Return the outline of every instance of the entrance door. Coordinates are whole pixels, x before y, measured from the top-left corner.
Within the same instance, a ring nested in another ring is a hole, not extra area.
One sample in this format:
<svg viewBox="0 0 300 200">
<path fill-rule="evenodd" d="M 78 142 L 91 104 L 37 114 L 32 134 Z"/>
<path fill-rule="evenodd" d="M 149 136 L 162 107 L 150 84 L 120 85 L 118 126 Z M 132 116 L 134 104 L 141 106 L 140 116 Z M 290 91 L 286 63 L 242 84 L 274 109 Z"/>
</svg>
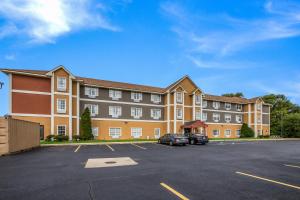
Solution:
<svg viewBox="0 0 300 200">
<path fill-rule="evenodd" d="M 191 128 L 184 128 L 184 135 L 186 135 L 186 136 L 190 134 L 191 132 Z"/>
<path fill-rule="evenodd" d="M 40 140 L 44 140 L 44 125 L 40 125 Z"/>
</svg>

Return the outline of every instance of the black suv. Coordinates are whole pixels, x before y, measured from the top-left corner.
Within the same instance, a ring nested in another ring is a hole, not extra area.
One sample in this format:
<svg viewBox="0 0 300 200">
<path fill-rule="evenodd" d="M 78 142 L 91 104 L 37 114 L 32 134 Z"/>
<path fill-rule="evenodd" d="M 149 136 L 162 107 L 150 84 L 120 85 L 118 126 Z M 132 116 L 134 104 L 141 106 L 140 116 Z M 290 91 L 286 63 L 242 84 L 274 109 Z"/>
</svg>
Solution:
<svg viewBox="0 0 300 200">
<path fill-rule="evenodd" d="M 184 134 L 187 138 L 188 136 L 189 144 L 202 144 L 204 145 L 209 142 L 209 141 L 208 137 L 202 134 L 190 133 L 186 133 Z"/>
</svg>

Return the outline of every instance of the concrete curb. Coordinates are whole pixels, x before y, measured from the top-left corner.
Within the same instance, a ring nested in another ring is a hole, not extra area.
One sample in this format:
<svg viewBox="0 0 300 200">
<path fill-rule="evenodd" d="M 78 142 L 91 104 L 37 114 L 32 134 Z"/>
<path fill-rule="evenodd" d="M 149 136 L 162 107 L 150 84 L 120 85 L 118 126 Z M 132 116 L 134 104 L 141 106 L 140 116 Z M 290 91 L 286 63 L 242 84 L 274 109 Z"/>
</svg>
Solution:
<svg viewBox="0 0 300 200">
<path fill-rule="evenodd" d="M 143 143 L 158 143 L 155 141 L 133 141 L 131 142 L 112 142 L 86 143 L 71 143 L 53 144 L 43 144 L 39 145 L 42 147 L 57 146 L 71 146 L 88 145 L 102 145 L 121 144 L 125 144 L 138 143 L 142 144 Z M 246 142 L 265 141 L 300 141 L 300 138 L 282 138 L 280 139 L 235 139 L 229 140 L 231 139 L 225 140 L 210 140 L 209 142 Z"/>
</svg>

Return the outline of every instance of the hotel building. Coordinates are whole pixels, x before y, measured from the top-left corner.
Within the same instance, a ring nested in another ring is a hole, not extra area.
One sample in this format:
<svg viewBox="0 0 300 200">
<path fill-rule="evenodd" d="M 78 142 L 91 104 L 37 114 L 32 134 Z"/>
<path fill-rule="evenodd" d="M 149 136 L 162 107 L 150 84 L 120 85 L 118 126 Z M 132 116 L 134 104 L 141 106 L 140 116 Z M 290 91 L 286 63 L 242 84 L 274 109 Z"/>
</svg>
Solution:
<svg viewBox="0 0 300 200">
<path fill-rule="evenodd" d="M 79 135 L 80 129 L 80 117 L 86 106 L 90 109 L 92 121 L 92 129 L 94 137 L 101 140 L 120 139 L 152 139 L 157 138 L 166 133 L 200 132 L 207 134 L 211 138 L 215 137 L 224 138 L 234 138 L 239 137 L 242 124 L 247 123 L 254 131 L 256 136 L 270 134 L 270 105 L 263 102 L 262 98 L 255 98 L 249 99 L 237 97 L 227 97 L 205 94 L 187 75 L 165 88 L 86 78 L 75 76 L 63 66 L 59 66 L 51 71 L 36 70 L 0 69 L 9 76 L 9 115 L 14 118 L 41 123 L 41 137 L 58 134 L 67 135 L 71 141 L 73 135 Z M 191 129 L 190 124 L 194 125 L 200 124 L 198 128 Z"/>
</svg>

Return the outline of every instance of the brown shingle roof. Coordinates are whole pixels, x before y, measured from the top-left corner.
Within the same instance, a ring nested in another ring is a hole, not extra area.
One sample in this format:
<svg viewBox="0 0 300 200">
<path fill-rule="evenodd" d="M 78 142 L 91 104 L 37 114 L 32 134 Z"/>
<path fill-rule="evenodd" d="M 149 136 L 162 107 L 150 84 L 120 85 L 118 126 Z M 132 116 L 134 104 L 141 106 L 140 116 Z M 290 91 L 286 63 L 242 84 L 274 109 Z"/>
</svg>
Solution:
<svg viewBox="0 0 300 200">
<path fill-rule="evenodd" d="M 219 101 L 224 102 L 237 103 L 242 104 L 246 104 L 248 103 L 248 99 L 239 97 L 231 97 L 219 96 L 215 95 L 205 94 L 204 99 L 206 100 Z"/>
</svg>

